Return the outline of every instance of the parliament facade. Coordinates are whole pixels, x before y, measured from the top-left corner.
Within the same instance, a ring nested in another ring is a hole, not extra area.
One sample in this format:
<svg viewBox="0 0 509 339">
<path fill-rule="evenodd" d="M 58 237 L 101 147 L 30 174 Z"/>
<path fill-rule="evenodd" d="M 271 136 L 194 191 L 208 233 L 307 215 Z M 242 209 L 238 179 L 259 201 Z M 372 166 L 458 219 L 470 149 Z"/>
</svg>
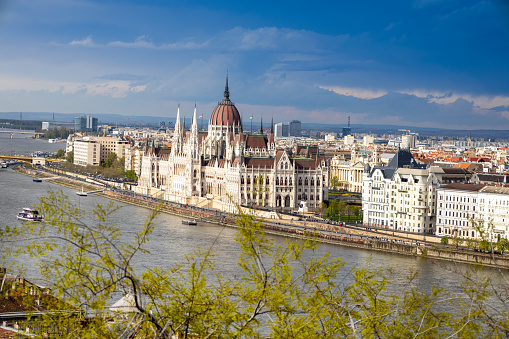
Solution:
<svg viewBox="0 0 509 339">
<path fill-rule="evenodd" d="M 148 144 L 141 159 L 141 172 L 136 190 L 140 193 L 160 196 L 169 201 L 174 201 L 233 212 L 238 205 L 262 207 L 289 211 L 299 207 L 302 201 L 313 211 L 328 195 L 328 167 L 318 148 L 305 148 L 296 146 L 293 150 L 276 149 L 273 127 L 268 135 L 264 135 L 261 127 L 260 133 L 244 133 L 241 116 L 229 97 L 228 78 L 226 82 L 223 100 L 216 106 L 210 118 L 207 131 L 198 131 L 196 106 L 191 127 L 188 131 L 181 124 L 179 107 L 170 149 L 161 149 Z"/>
</svg>

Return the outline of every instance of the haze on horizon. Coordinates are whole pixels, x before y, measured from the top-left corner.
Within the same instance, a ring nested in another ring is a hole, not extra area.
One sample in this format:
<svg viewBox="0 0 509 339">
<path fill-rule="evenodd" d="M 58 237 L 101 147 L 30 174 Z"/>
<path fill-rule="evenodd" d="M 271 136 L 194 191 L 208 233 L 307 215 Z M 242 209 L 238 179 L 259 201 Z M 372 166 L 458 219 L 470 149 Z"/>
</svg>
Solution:
<svg viewBox="0 0 509 339">
<path fill-rule="evenodd" d="M 227 69 L 229 75 L 230 95 L 245 120 L 252 114 L 257 122 L 261 116 L 267 122 L 273 115 L 275 122 L 299 119 L 305 122 L 345 124 L 349 115 L 353 124 L 384 124 L 463 129 L 509 129 L 509 6 L 506 1 L 440 0 L 420 0 L 384 2 L 374 1 L 353 2 L 323 1 L 312 4 L 301 1 L 190 1 L 40 0 L 0 1 L 0 112 L 27 111 L 70 113 L 80 112 L 148 116 L 174 117 L 179 102 L 182 114 L 190 116 L 196 101 L 199 113 L 208 119 L 214 107 L 222 99 Z"/>
</svg>

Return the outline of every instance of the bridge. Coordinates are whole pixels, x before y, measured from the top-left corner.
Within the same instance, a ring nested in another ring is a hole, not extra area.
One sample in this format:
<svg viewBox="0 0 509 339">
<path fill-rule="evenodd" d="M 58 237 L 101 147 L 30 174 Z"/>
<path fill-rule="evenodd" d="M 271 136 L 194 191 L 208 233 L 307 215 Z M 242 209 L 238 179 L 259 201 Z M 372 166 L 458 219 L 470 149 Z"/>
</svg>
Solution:
<svg viewBox="0 0 509 339">
<path fill-rule="evenodd" d="M 33 163 L 34 158 L 41 158 L 39 157 L 34 157 L 20 156 L 0 155 L 0 159 L 12 160 L 25 162 L 26 163 Z M 65 159 L 45 158 L 44 158 L 46 162 L 58 162 L 65 161 Z"/>
<path fill-rule="evenodd" d="M 36 132 L 31 130 L 27 131 L 28 130 L 4 130 L 0 129 L 0 133 L 18 134 L 36 134 Z"/>
</svg>

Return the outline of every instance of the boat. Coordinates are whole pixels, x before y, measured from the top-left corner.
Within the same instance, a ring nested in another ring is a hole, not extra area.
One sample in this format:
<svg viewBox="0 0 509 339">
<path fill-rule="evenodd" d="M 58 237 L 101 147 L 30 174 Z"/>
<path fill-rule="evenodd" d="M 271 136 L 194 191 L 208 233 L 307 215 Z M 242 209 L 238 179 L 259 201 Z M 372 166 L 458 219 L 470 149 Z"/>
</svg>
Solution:
<svg viewBox="0 0 509 339">
<path fill-rule="evenodd" d="M 79 196 L 88 196 L 88 195 L 85 191 L 84 193 L 83 187 L 82 185 L 82 190 L 75 193 Z"/>
<path fill-rule="evenodd" d="M 34 177 L 33 182 L 42 182 L 42 179 L 35 178 Z"/>
<path fill-rule="evenodd" d="M 23 208 L 23 210 L 22 211 L 18 213 L 17 218 L 21 220 L 28 221 L 42 221 L 44 218 L 37 210 L 29 208 Z"/>
<path fill-rule="evenodd" d="M 2 168 L 7 168 L 7 163 L 3 162 L 0 164 L 1 169 Z"/>
<path fill-rule="evenodd" d="M 190 225 L 194 226 L 197 225 L 197 221 L 195 220 L 182 220 L 182 224 L 186 225 Z"/>
</svg>

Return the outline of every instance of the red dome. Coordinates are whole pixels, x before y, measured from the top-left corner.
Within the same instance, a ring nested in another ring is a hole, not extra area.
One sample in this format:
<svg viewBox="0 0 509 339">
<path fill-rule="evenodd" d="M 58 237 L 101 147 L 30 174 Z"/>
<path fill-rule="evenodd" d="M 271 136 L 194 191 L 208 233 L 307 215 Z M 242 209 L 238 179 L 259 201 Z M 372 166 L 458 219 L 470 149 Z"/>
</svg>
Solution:
<svg viewBox="0 0 509 339">
<path fill-rule="evenodd" d="M 242 125 L 240 114 L 234 104 L 230 101 L 229 96 L 228 83 L 228 79 L 227 77 L 224 95 L 224 99 L 218 104 L 212 113 L 209 123 L 209 125 L 224 126 L 238 125 Z"/>
</svg>

